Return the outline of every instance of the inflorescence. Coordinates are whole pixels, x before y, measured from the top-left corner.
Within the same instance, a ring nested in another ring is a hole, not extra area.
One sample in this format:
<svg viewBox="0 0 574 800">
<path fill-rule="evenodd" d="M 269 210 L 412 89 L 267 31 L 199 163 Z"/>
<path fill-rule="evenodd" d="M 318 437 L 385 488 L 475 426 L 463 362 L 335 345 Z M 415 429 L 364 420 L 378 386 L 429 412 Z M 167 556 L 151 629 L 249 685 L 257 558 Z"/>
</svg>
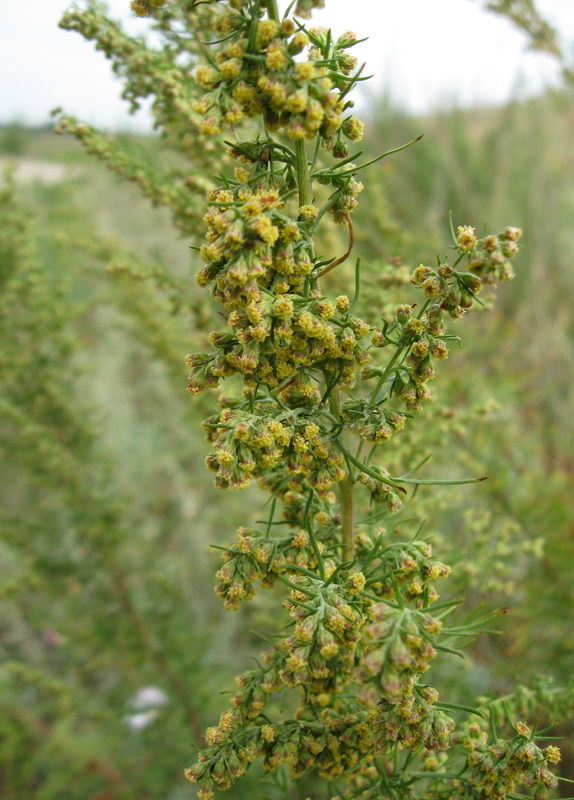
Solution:
<svg viewBox="0 0 574 800">
<path fill-rule="evenodd" d="M 245 489 L 253 478 L 271 497 L 269 520 L 260 528 L 241 526 L 235 542 L 224 549 L 216 590 L 227 610 L 238 610 L 260 587 L 284 586 L 284 631 L 271 638 L 256 667 L 237 676 L 237 689 L 217 725 L 207 729 L 206 745 L 186 777 L 199 784 L 198 798 L 211 800 L 214 788 L 227 789 L 259 757 L 269 772 L 286 763 L 295 779 L 313 770 L 352 797 L 413 797 L 413 781 L 424 781 L 435 796 L 502 800 L 521 785 L 533 789 L 536 800 L 544 800 L 557 781 L 548 767 L 560 759 L 554 744 L 541 751 L 527 725 L 510 721 L 513 737 L 500 740 L 479 710 L 480 723 L 460 723 L 455 715 L 464 708 L 444 702 L 426 679 L 431 663 L 439 653 L 454 653 L 453 639 L 467 640 L 482 629 L 485 620 L 449 626 L 447 618 L 457 602 L 440 602 L 435 583 L 447 577 L 451 569 L 436 558 L 419 530 L 409 541 L 397 540 L 392 518 L 404 507 L 410 486 L 422 483 L 413 472 L 395 478 L 383 467 L 385 448 L 430 398 L 436 364 L 448 357 L 448 319 L 458 320 L 480 301 L 480 292 L 512 277 L 521 231 L 514 227 L 480 238 L 469 225 L 453 230 L 452 252 L 433 266 L 420 265 L 410 277 L 419 302 L 403 303 L 377 327 L 355 314 L 360 292 L 360 263 L 357 259 L 355 296 L 329 296 L 327 274 L 342 262 L 317 253 L 317 227 L 328 220 L 347 226 L 353 247 L 352 215 L 360 190 L 358 155 L 349 156 L 349 145 L 361 140 L 364 126 L 351 112 L 349 94 L 363 76 L 351 51 L 358 38 L 350 31 L 336 38 L 325 28 L 308 28 L 300 21 L 322 2 L 299 0 L 293 15 L 280 19 L 275 0 L 233 0 L 211 3 L 191 105 L 198 131 L 205 137 L 231 132 L 225 156 L 231 167 L 207 193 L 206 230 L 197 282 L 218 305 L 226 326 L 211 332 L 212 351 L 188 355 L 190 393 L 197 396 L 230 380 L 230 393 L 219 397 L 219 410 L 203 422 L 212 450 L 206 461 L 218 489 Z M 290 689 L 299 700 L 290 717 L 279 722 L 272 695 Z M 133 0 L 134 12 L 162 19 L 163 1 Z M 377 505 L 363 526 L 355 521 L 355 505 Z"/>
</svg>

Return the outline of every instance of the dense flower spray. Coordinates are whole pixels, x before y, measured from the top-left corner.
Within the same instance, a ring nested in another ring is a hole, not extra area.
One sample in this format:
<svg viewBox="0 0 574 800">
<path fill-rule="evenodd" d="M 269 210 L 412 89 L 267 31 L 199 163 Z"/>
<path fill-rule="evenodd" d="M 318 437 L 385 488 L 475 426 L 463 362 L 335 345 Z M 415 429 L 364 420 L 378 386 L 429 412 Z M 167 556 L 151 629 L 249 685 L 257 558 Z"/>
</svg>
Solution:
<svg viewBox="0 0 574 800">
<path fill-rule="evenodd" d="M 275 0 L 230 0 L 226 2 L 187 4 L 189 14 L 207 4 L 210 10 L 202 29 L 202 61 L 195 70 L 196 92 L 191 103 L 198 132 L 207 137 L 229 131 L 226 156 L 232 166 L 207 193 L 206 230 L 197 281 L 221 307 L 226 326 L 211 333 L 212 352 L 189 354 L 189 391 L 196 396 L 231 379 L 229 393 L 219 397 L 220 410 L 203 422 L 214 451 L 205 459 L 217 488 L 242 490 L 254 480 L 271 495 L 270 513 L 261 529 L 240 527 L 236 541 L 224 549 L 216 590 L 228 610 L 237 610 L 262 587 L 284 584 L 285 629 L 261 655 L 256 667 L 237 676 L 237 688 L 217 725 L 207 729 L 205 747 L 186 774 L 204 800 L 231 786 L 257 758 L 270 773 L 287 764 L 293 779 L 319 774 L 333 797 L 406 797 L 421 793 L 442 797 L 505 798 L 521 786 L 533 789 L 536 800 L 544 800 L 557 780 L 548 767 L 560 759 L 555 745 L 540 750 L 541 737 L 508 715 L 506 739 L 498 738 L 494 713 L 486 704 L 475 710 L 440 700 L 426 673 L 438 653 L 457 653 L 452 640 L 467 639 L 484 627 L 487 620 L 449 626 L 447 618 L 457 603 L 440 602 L 436 584 L 450 573 L 418 531 L 402 542 L 387 535 L 416 485 L 469 483 L 473 480 L 419 480 L 416 465 L 406 474 L 393 476 L 384 468 L 386 442 L 399 435 L 430 395 L 436 364 L 449 356 L 447 321 L 462 318 L 480 299 L 481 290 L 513 277 L 511 262 L 518 251 L 519 228 L 479 237 L 467 224 L 453 231 L 451 254 L 414 270 L 410 282 L 420 291 L 418 303 L 402 304 L 377 328 L 357 315 L 361 265 L 357 259 L 354 296 L 329 294 L 330 273 L 351 255 L 353 241 L 352 213 L 362 189 L 359 174 L 368 165 L 349 149 L 363 137 L 363 125 L 352 113 L 351 92 L 363 75 L 351 51 L 358 38 L 350 31 L 336 38 L 325 28 L 307 28 L 303 22 L 320 2 L 300 0 L 281 17 Z M 349 229 L 349 251 L 340 259 L 318 252 L 318 228 L 330 220 Z M 273 694 L 289 690 L 298 699 L 289 718 L 278 716 Z M 160 13 L 163 2 L 133 0 L 132 7 L 137 14 Z M 372 504 L 379 507 L 358 524 L 356 510 Z M 475 722 L 458 722 L 460 711 L 476 715 Z"/>
</svg>

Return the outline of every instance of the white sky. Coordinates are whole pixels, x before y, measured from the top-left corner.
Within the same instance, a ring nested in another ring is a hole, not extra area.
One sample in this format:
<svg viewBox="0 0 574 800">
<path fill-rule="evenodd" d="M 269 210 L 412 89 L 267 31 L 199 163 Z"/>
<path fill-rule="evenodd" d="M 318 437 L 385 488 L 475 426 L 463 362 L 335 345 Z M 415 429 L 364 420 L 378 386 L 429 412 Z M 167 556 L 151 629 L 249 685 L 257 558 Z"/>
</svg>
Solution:
<svg viewBox="0 0 574 800">
<path fill-rule="evenodd" d="M 313 15 L 314 24 L 330 25 L 336 35 L 348 29 L 371 39 L 353 49 L 356 55 L 367 64 L 366 74 L 373 74 L 371 90 L 388 90 L 395 101 L 417 112 L 439 105 L 501 102 L 518 93 L 530 93 L 559 82 L 558 71 L 552 57 L 527 51 L 527 39 L 507 21 L 484 11 L 477 0 L 326 0 L 326 9 Z M 109 128 L 147 129 L 151 123 L 145 111 L 132 118 L 125 112 L 126 104 L 119 99 L 120 83 L 112 76 L 106 59 L 77 34 L 58 30 L 58 19 L 69 4 L 64 0 L 0 0 L 0 124 L 16 119 L 29 124 L 44 124 L 52 107 L 59 106 L 90 123 Z M 560 32 L 567 51 L 574 47 L 574 0 L 537 0 L 540 9 Z M 150 21 L 135 19 L 129 12 L 129 0 L 109 0 L 112 15 L 126 20 L 130 30 L 145 32 Z"/>
</svg>

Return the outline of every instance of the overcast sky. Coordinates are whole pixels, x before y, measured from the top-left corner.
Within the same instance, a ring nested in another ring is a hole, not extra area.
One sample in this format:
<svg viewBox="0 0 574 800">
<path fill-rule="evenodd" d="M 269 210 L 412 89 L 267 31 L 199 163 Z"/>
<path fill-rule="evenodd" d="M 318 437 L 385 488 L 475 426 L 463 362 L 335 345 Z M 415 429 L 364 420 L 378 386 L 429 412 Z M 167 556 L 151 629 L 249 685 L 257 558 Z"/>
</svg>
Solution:
<svg viewBox="0 0 574 800">
<path fill-rule="evenodd" d="M 483 10 L 477 0 L 326 0 L 326 9 L 314 15 L 314 23 L 329 25 L 336 34 L 348 29 L 371 39 L 355 48 L 356 55 L 367 64 L 367 74 L 374 74 L 370 90 L 387 90 L 398 103 L 414 111 L 423 111 L 439 105 L 501 102 L 516 94 L 532 93 L 559 82 L 557 66 L 549 56 L 528 51 L 526 37 L 515 30 L 509 22 Z M 99 127 L 142 129 L 149 127 L 149 118 L 145 112 L 131 118 L 119 98 L 120 84 L 112 76 L 105 58 L 77 34 L 58 30 L 58 20 L 69 4 L 64 0 L 0 0 L 0 124 L 15 120 L 31 124 L 41 124 L 47 121 L 50 110 L 57 105 Z M 539 7 L 560 32 L 567 50 L 572 51 L 574 40 L 574 0 L 538 0 Z M 124 19 L 130 30 L 145 32 L 150 21 L 135 19 L 129 12 L 129 0 L 111 0 L 108 4 L 114 17 Z"/>
</svg>

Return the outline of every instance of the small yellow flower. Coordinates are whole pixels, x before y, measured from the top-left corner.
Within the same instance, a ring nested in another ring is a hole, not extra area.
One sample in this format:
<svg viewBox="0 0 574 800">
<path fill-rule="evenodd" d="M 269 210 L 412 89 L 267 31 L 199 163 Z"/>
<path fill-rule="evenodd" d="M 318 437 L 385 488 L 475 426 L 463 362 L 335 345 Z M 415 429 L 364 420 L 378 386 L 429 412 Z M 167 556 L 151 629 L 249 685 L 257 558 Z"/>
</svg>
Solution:
<svg viewBox="0 0 574 800">
<path fill-rule="evenodd" d="M 347 588 L 350 594 L 356 594 L 360 593 L 364 589 L 366 582 L 365 575 L 361 572 L 357 572 L 359 573 L 354 573 L 348 577 L 347 582 Z"/>
<path fill-rule="evenodd" d="M 300 62 L 295 67 L 295 76 L 299 81 L 304 82 L 312 80 L 316 75 L 316 69 L 313 63 L 309 62 Z"/>
<path fill-rule="evenodd" d="M 299 218 L 305 221 L 309 222 L 313 222 L 316 218 L 318 214 L 318 209 L 313 205 L 308 204 L 299 207 Z"/>
<path fill-rule="evenodd" d="M 350 305 L 350 301 L 348 296 L 344 295 L 339 295 L 336 299 L 335 303 L 336 307 L 339 312 L 344 313 L 349 310 Z"/>
<path fill-rule="evenodd" d="M 516 725 L 516 731 L 519 736 L 524 737 L 531 737 L 531 732 L 528 726 L 523 722 L 519 721 Z"/>
<path fill-rule="evenodd" d="M 544 750 L 544 753 L 547 761 L 553 764 L 558 764 L 561 759 L 561 753 L 558 747 L 551 745 Z"/>
<path fill-rule="evenodd" d="M 273 742 L 275 738 L 275 731 L 272 725 L 264 725 L 261 729 L 261 734 L 263 739 L 267 742 Z"/>
<path fill-rule="evenodd" d="M 470 226 L 459 226 L 457 230 L 457 244 L 459 249 L 464 252 L 468 252 L 476 247 L 477 241 L 474 228 Z"/>
</svg>

